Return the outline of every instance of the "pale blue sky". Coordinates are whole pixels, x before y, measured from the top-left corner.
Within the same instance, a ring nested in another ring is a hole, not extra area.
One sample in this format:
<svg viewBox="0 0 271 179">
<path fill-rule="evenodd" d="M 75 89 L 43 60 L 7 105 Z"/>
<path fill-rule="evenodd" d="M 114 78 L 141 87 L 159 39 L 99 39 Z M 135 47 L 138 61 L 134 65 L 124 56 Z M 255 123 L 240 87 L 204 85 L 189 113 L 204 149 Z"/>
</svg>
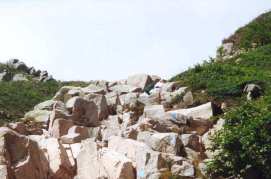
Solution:
<svg viewBox="0 0 271 179">
<path fill-rule="evenodd" d="M 228 36 L 241 26 L 245 24 L 258 15 L 271 8 L 271 0 L 38 0 L 0 0 L 0 61 L 3 62 L 11 58 L 18 58 L 23 60 L 28 64 L 41 69 L 46 69 L 58 79 L 65 80 L 80 80 L 103 79 L 111 80 L 125 78 L 130 74 L 145 72 L 158 75 L 167 78 L 215 54 L 216 49 L 220 44 L 222 39 Z"/>
</svg>

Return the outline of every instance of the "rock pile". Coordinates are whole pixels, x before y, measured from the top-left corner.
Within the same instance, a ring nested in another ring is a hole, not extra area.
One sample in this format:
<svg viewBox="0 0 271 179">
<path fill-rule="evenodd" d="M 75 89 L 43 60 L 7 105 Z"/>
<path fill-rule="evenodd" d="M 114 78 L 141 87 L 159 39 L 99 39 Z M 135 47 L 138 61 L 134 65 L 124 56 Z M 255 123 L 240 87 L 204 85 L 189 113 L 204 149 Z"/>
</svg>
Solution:
<svg viewBox="0 0 271 179">
<path fill-rule="evenodd" d="M 93 81 L 89 86 L 84 88 L 69 86 L 62 87 L 57 93 L 53 99 L 39 104 L 31 111 L 25 115 L 24 122 L 11 123 L 6 127 L 0 128 L 1 137 L 0 142 L 0 178 L 17 179 L 97 179 L 105 178 L 112 179 L 154 179 L 175 177 L 184 178 L 196 178 L 196 169 L 200 168 L 207 157 L 205 146 L 209 141 L 209 137 L 213 132 L 213 123 L 208 119 L 214 115 L 212 102 L 194 108 L 178 109 L 172 109 L 172 101 L 181 96 L 180 102 L 188 106 L 193 104 L 193 95 L 188 89 L 173 82 L 167 82 L 156 77 L 141 74 L 132 76 L 125 80 L 113 82 L 99 81 Z"/>
<path fill-rule="evenodd" d="M 43 82 L 47 81 L 54 80 L 52 76 L 47 73 L 49 72 L 45 71 L 37 70 L 33 67 L 28 67 L 24 62 L 20 61 L 17 59 L 11 59 L 5 64 L 4 65 L 5 67 L 0 70 L 0 81 L 28 81 L 31 77 L 31 79 Z"/>
</svg>

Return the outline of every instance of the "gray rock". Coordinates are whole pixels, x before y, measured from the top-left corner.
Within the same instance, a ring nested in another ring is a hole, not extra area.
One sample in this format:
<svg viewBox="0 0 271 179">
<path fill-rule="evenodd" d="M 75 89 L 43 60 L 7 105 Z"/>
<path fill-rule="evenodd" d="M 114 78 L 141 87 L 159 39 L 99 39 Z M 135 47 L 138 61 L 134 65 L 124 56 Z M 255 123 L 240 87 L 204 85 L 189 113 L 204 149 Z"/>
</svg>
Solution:
<svg viewBox="0 0 271 179">
<path fill-rule="evenodd" d="M 156 151 L 164 153 L 169 153 L 180 156 L 184 156 L 185 155 L 182 141 L 181 140 L 178 135 L 179 134 L 173 133 L 154 133 L 146 132 L 142 132 L 138 134 L 137 139 L 140 141 L 145 143 L 149 146 L 155 151 Z"/>
<path fill-rule="evenodd" d="M 115 92 L 120 95 L 126 94 L 129 93 L 140 92 L 143 90 L 139 87 L 133 86 L 131 85 L 123 84 L 120 84 L 116 85 L 110 88 L 111 91 Z"/>
<path fill-rule="evenodd" d="M 173 175 L 180 177 L 194 177 L 195 173 L 195 171 L 194 167 L 191 163 L 184 161 L 183 161 L 182 165 L 174 165 L 171 167 L 171 171 Z"/>
<path fill-rule="evenodd" d="M 96 104 L 92 101 L 89 101 L 84 99 L 80 97 L 74 97 L 70 99 L 66 104 L 67 109 L 71 112 L 71 117 L 75 124 L 92 127 L 97 127 L 99 124 L 98 112 L 98 108 Z"/>
<path fill-rule="evenodd" d="M 86 99 L 86 100 L 94 102 L 97 105 L 98 109 L 98 116 L 99 120 L 103 120 L 108 118 L 109 114 L 109 110 L 106 98 L 104 95 L 98 94 L 89 94 L 85 96 L 84 99 Z"/>
<path fill-rule="evenodd" d="M 4 71 L 0 73 L 0 81 L 10 81 L 12 78 L 12 74 L 6 70 L 4 70 Z"/>
<path fill-rule="evenodd" d="M 12 80 L 15 81 L 28 81 L 27 77 L 23 74 L 16 74 L 14 75 Z"/>
<path fill-rule="evenodd" d="M 144 111 L 144 116 L 145 118 L 156 119 L 164 119 L 165 117 L 165 111 L 163 105 L 153 105 L 149 106 L 145 106 Z"/>
<path fill-rule="evenodd" d="M 49 170 L 48 166 L 48 162 L 42 151 L 39 148 L 36 142 L 26 137 L 15 132 L 8 128 L 2 127 L 0 130 L 1 139 L 0 142 L 0 153 L 1 165 L 0 169 L 1 173 L 0 176 L 5 178 L 5 174 L 8 170 L 9 179 L 11 175 L 13 179 L 14 178 L 18 178 L 37 179 L 35 178 L 43 179 L 47 179 L 48 177 Z"/>
<path fill-rule="evenodd" d="M 147 87 L 151 84 L 153 83 L 152 79 L 149 75 L 143 74 L 136 74 L 138 75 L 133 75 L 128 77 L 127 82 L 127 84 L 133 86 L 141 88 L 143 90 L 147 89 L 145 88 Z"/>
<path fill-rule="evenodd" d="M 53 109 L 53 107 L 56 102 L 57 101 L 52 100 L 49 100 L 45 101 L 39 104 L 34 107 L 34 110 L 45 110 L 52 111 Z"/>
<path fill-rule="evenodd" d="M 113 115 L 116 114 L 117 110 L 117 106 L 120 105 L 121 105 L 121 103 L 118 93 L 114 92 L 109 92 L 111 93 L 108 93 L 105 95 L 109 111 L 109 114 Z"/>
<path fill-rule="evenodd" d="M 177 114 L 180 114 L 188 116 L 195 118 L 201 118 L 208 119 L 213 116 L 214 112 L 213 111 L 213 106 L 211 102 L 192 108 L 184 109 L 182 109 L 174 111 L 173 112 Z"/>
<path fill-rule="evenodd" d="M 259 85 L 253 84 L 247 84 L 244 89 L 244 92 L 247 93 L 247 100 L 250 100 L 258 98 L 262 93 L 262 89 Z"/>
<path fill-rule="evenodd" d="M 153 151 L 152 149 L 145 144 L 144 143 L 129 139 L 124 139 L 120 137 L 111 137 L 109 140 L 108 144 L 108 148 L 122 154 L 126 156 L 133 161 L 133 164 L 136 169 L 137 173 L 137 179 L 148 178 L 161 172 L 160 171 L 160 170 L 167 167 L 166 163 L 161 154 L 161 153 Z"/>
<path fill-rule="evenodd" d="M 112 150 L 104 149 L 99 150 L 99 148 L 96 143 L 91 140 L 87 140 L 83 142 L 81 151 L 77 158 L 77 166 L 78 166 L 76 179 L 88 179 L 92 178 L 94 179 L 99 178 L 130 179 L 134 179 L 135 177 L 132 161 L 123 155 Z"/>
<path fill-rule="evenodd" d="M 24 120 L 28 120 L 40 123 L 46 123 L 44 124 L 48 123 L 51 113 L 51 111 L 43 110 L 34 110 L 32 111 L 31 111 L 25 114 L 24 119 Z"/>
</svg>

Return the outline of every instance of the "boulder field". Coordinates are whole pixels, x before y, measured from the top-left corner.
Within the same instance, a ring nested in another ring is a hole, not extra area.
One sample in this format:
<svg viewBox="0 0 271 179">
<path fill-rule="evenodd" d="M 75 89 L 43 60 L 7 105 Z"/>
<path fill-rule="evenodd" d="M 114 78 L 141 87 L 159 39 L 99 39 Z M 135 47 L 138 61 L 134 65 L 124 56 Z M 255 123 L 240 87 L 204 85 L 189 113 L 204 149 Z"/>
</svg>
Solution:
<svg viewBox="0 0 271 179">
<path fill-rule="evenodd" d="M 207 150 L 211 144 L 210 137 L 223 126 L 223 118 L 215 124 L 209 119 L 214 115 L 214 104 L 211 102 L 194 107 L 192 92 L 187 87 L 183 87 L 174 82 L 168 82 L 158 77 L 144 74 L 132 75 L 126 80 L 112 82 L 102 81 L 93 81 L 86 87 L 65 86 L 60 89 L 52 99 L 36 105 L 33 110 L 27 113 L 22 121 L 8 124 L 0 129 L 0 179 L 149 179 L 186 178 L 190 179 L 201 178 L 205 175 L 205 161 L 212 157 L 212 152 Z M 177 98 L 179 105 L 175 106 Z"/>
</svg>

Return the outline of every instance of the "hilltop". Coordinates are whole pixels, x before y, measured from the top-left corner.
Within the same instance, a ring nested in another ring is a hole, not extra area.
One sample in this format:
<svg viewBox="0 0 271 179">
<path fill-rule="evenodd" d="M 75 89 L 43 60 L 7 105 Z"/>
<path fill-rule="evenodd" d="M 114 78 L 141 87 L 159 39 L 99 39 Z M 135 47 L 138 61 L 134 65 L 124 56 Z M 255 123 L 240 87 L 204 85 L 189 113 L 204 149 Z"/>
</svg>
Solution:
<svg viewBox="0 0 271 179">
<path fill-rule="evenodd" d="M 14 121 L 18 120 L 23 117 L 25 113 L 33 108 L 33 106 L 41 102 L 52 98 L 59 88 L 65 85 L 81 85 L 83 86 L 87 84 L 86 82 L 63 82 L 55 80 L 47 71 L 37 70 L 33 67 L 28 67 L 24 62 L 17 59 L 12 59 L 4 63 L 0 63 L 0 122 L 3 123 L 9 121 Z"/>
</svg>

